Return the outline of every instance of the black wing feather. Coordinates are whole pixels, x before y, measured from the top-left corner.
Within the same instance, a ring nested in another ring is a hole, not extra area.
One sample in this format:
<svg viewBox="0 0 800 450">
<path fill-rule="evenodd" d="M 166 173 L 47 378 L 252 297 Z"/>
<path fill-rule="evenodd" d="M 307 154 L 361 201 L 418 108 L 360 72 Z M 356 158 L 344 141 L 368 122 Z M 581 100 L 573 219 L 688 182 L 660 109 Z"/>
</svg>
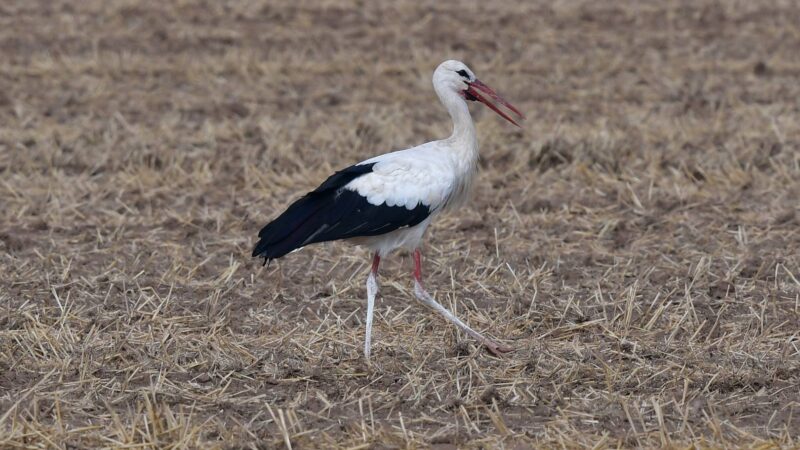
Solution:
<svg viewBox="0 0 800 450">
<path fill-rule="evenodd" d="M 253 251 L 253 257 L 263 257 L 267 260 L 279 258 L 294 250 L 310 244 L 335 240 L 364 236 L 374 236 L 387 233 L 403 227 L 417 225 L 430 215 L 430 209 L 421 203 L 411 210 L 403 206 L 372 205 L 367 199 L 356 192 L 343 188 L 351 181 L 371 171 L 375 163 L 352 166 L 335 173 L 318 187 L 290 205 L 285 212 L 264 227 L 259 233 L 259 240 Z"/>
</svg>

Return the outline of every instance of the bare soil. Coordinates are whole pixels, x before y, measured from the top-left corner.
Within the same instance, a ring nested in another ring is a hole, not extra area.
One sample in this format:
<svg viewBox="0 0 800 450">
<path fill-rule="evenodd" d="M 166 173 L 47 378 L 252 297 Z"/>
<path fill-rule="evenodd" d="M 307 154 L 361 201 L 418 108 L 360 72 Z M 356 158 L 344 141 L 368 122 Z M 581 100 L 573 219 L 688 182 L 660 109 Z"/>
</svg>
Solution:
<svg viewBox="0 0 800 450">
<path fill-rule="evenodd" d="M 791 1 L 501 2 L 187 1 L 16 1 L 0 5 L 0 448 L 389 448 L 668 447 L 797 446 L 800 426 L 800 4 Z M 412 299 L 410 257 L 400 252 L 383 265 L 371 365 L 362 356 L 365 280 L 370 258 L 365 250 L 338 243 L 309 247 L 265 268 L 248 256 L 260 226 L 334 170 L 383 152 L 446 136 L 451 126 L 431 87 L 430 76 L 439 61 L 460 58 L 529 116 L 520 131 L 478 105 L 473 108 L 482 149 L 481 170 L 471 204 L 433 225 L 425 247 L 427 284 L 437 298 L 471 324 L 517 350 L 497 359 Z"/>
</svg>

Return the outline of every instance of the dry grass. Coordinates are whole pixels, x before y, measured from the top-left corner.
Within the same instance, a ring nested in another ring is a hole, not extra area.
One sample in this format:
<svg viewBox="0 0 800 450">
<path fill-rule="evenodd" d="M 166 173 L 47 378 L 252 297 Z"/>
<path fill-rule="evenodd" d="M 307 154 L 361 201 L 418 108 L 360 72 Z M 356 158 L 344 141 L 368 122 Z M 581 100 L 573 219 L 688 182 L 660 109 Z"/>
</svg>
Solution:
<svg viewBox="0 0 800 450">
<path fill-rule="evenodd" d="M 539 2 L 349 3 L 344 2 L 20 1 L 0 6 L 0 448 L 187 447 L 524 447 L 798 445 L 800 425 L 800 42 L 800 7 L 790 1 Z M 372 366 L 361 358 L 367 253 L 339 244 L 311 247 L 265 269 L 248 255 L 260 225 L 332 170 L 374 154 L 444 136 L 450 126 L 430 87 L 430 74 L 441 59 L 462 58 L 530 116 L 522 132 L 475 107 L 483 158 L 473 203 L 434 225 L 427 246 L 428 283 L 437 297 L 472 324 L 518 349 L 506 358 L 494 358 L 412 300 L 409 256 L 397 255 L 384 266 Z"/>
</svg>

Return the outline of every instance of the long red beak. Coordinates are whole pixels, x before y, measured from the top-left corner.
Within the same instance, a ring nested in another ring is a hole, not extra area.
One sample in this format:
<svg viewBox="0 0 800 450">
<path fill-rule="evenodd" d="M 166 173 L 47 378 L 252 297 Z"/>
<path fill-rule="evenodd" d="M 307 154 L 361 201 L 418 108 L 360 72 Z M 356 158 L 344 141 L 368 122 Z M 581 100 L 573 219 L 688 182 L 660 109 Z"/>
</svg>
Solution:
<svg viewBox="0 0 800 450">
<path fill-rule="evenodd" d="M 507 114 L 500 109 L 494 102 L 501 104 L 514 113 L 520 120 L 525 118 L 523 114 L 516 108 L 491 88 L 477 79 L 469 83 L 465 92 L 484 104 L 506 120 L 521 128 L 519 124 Z"/>
</svg>

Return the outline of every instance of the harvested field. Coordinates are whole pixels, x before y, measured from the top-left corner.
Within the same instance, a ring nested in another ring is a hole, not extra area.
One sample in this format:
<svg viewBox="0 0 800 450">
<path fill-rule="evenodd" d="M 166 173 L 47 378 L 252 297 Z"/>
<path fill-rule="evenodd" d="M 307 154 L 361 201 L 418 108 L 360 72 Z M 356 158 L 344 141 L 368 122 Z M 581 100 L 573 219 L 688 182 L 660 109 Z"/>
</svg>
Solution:
<svg viewBox="0 0 800 450">
<path fill-rule="evenodd" d="M 797 446 L 800 438 L 800 26 L 800 4 L 792 1 L 510 2 L 179 1 L 15 0 L 0 5 L 0 448 L 439 448 Z M 410 255 L 397 253 L 382 268 L 371 365 L 362 356 L 368 252 L 340 243 L 312 246 L 265 267 L 248 256 L 260 226 L 333 171 L 369 156 L 447 136 L 451 123 L 431 90 L 431 72 L 442 60 L 461 59 L 529 116 L 520 131 L 479 105 L 472 106 L 482 148 L 481 168 L 471 204 L 433 224 L 426 243 L 427 283 L 435 297 L 476 328 L 517 349 L 506 357 L 495 358 L 413 299 Z"/>
</svg>

